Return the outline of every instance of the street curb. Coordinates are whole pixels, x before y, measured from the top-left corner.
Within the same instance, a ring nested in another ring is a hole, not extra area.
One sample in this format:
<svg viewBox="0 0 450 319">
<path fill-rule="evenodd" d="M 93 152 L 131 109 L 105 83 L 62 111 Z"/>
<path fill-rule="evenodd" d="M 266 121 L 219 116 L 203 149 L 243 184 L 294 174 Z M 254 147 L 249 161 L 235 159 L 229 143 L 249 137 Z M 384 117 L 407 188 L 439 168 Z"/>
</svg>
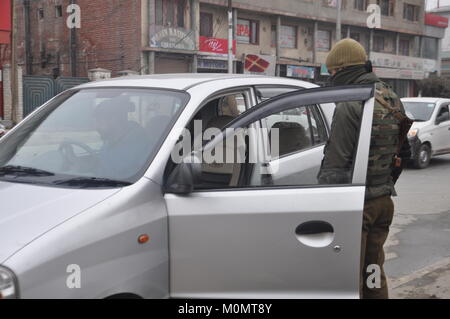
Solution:
<svg viewBox="0 0 450 319">
<path fill-rule="evenodd" d="M 389 279 L 389 285 L 390 289 L 394 289 L 399 287 L 414 280 L 418 279 L 422 277 L 439 269 L 447 266 L 450 265 L 450 257 L 443 259 L 436 263 L 425 267 L 411 274 L 398 278 L 393 279 Z"/>
</svg>

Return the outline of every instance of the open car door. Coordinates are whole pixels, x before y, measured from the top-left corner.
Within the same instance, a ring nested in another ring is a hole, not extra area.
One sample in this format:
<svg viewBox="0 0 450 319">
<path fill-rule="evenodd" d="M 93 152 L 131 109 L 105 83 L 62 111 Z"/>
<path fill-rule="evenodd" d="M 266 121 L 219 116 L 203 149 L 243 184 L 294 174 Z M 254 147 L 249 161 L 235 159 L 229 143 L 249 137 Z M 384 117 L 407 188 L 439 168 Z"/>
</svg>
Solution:
<svg viewBox="0 0 450 319">
<path fill-rule="evenodd" d="M 280 161 L 267 161 L 251 164 L 248 158 L 243 165 L 237 185 L 228 186 L 197 187 L 192 179 L 194 190 L 180 194 L 168 187 L 165 196 L 169 217 L 170 289 L 172 297 L 191 298 L 359 298 L 359 277 L 362 218 L 374 102 L 374 85 L 310 89 L 288 93 L 266 101 L 246 112 L 229 124 L 205 149 L 229 137 L 231 129 L 263 129 L 258 123 L 265 118 L 274 114 L 303 106 L 352 101 L 362 101 L 362 116 L 358 142 L 355 151 L 354 165 L 346 182 L 338 185 L 302 184 L 301 179 L 295 184 L 286 185 L 270 184 L 270 172 L 276 169 L 274 163 L 281 165 Z M 258 132 L 246 139 L 246 155 L 253 144 L 261 145 Z M 267 169 L 263 173 L 261 167 Z"/>
</svg>

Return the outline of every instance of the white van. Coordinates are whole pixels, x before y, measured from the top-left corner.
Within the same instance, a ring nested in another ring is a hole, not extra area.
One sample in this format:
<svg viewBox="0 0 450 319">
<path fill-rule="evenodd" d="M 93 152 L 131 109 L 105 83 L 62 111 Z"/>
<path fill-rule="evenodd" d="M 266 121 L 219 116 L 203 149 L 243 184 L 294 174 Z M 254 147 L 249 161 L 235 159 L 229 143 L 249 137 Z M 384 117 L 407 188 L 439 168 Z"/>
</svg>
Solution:
<svg viewBox="0 0 450 319">
<path fill-rule="evenodd" d="M 450 99 L 436 98 L 421 98 L 403 98 L 402 101 L 408 116 L 415 121 L 409 132 L 408 136 L 412 151 L 412 159 L 416 168 L 424 169 L 428 166 L 432 157 L 450 153 L 450 120 L 449 111 Z"/>
</svg>

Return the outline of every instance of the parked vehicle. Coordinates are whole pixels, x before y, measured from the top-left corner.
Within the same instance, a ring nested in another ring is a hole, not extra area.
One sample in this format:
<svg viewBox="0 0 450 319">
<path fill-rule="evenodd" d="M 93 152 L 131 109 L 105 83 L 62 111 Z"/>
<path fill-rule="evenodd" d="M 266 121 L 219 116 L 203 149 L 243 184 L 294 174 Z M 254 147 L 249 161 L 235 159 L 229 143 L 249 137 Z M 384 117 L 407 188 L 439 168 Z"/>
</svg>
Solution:
<svg viewBox="0 0 450 319">
<path fill-rule="evenodd" d="M 402 101 L 409 116 L 415 121 L 408 135 L 409 141 L 412 148 L 412 159 L 415 167 L 421 169 L 428 167 L 432 157 L 450 153 L 450 122 L 449 111 L 450 99 L 436 98 L 403 98 Z"/>
<path fill-rule="evenodd" d="M 0 140 L 0 296 L 5 298 L 89 298 L 135 297 L 154 298 L 178 297 L 241 298 L 357 298 L 359 294 L 359 272 L 362 217 L 373 107 L 373 86 L 319 88 L 309 83 L 290 79 L 255 76 L 175 74 L 124 78 L 85 84 L 62 93 L 35 111 Z M 329 132 L 335 102 L 365 101 L 355 162 L 346 185 L 319 185 L 316 178 Z M 243 162 L 199 162 L 203 155 L 227 141 L 245 132 Z M 220 129 L 215 135 L 180 155 L 179 145 L 189 147 L 211 127 Z M 280 153 L 274 153 L 277 132 L 278 128 Z M 291 136 L 303 136 L 304 143 Z"/>
</svg>

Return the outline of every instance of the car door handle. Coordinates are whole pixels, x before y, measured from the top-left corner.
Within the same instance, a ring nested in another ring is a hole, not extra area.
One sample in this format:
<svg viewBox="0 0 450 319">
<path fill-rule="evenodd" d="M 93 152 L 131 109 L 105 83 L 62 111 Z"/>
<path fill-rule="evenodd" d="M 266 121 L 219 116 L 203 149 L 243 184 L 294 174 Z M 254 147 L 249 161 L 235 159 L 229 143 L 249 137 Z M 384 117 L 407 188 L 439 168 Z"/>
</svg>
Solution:
<svg viewBox="0 0 450 319">
<path fill-rule="evenodd" d="M 329 245 L 333 242 L 335 235 L 333 226 L 330 223 L 322 221 L 309 221 L 299 225 L 295 230 L 295 234 L 298 241 L 307 246 L 317 248 L 330 246 Z"/>
</svg>

